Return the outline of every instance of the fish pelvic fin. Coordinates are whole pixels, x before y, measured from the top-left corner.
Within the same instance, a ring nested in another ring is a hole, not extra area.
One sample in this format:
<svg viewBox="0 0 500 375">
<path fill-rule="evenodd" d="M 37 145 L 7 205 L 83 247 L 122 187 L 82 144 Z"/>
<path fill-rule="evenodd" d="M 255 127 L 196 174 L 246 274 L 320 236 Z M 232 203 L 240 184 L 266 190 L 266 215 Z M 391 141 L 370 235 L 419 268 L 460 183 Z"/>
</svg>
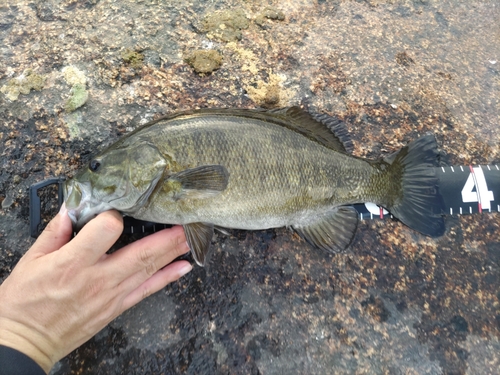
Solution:
<svg viewBox="0 0 500 375">
<path fill-rule="evenodd" d="M 211 241 L 214 233 L 214 227 L 212 224 L 204 223 L 191 223 L 183 225 L 184 230 L 188 244 L 194 259 L 198 265 L 204 267 L 207 263 L 209 258 Z"/>
<path fill-rule="evenodd" d="M 440 236 L 445 232 L 444 216 L 443 218 L 444 206 L 443 200 L 438 190 L 438 180 L 434 168 L 439 166 L 439 153 L 434 135 L 425 135 L 415 140 L 385 161 L 390 163 L 386 177 L 394 179 L 396 175 L 400 177 L 399 197 L 386 207 L 398 219 L 411 228 L 423 234 L 431 236 Z"/>
<path fill-rule="evenodd" d="M 332 253 L 338 253 L 342 252 L 352 243 L 358 223 L 358 212 L 351 206 L 340 206 L 320 216 L 313 223 L 306 225 L 293 225 L 293 228 L 308 242 L 314 246 Z"/>
</svg>

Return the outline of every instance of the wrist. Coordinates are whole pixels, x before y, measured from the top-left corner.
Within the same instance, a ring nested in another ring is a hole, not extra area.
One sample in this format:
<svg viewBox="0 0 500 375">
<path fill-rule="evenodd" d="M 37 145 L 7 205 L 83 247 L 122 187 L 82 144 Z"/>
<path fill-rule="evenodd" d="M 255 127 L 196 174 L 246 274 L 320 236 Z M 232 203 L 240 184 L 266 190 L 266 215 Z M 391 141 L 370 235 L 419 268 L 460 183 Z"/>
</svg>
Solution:
<svg viewBox="0 0 500 375">
<path fill-rule="evenodd" d="M 50 371 L 55 362 L 52 357 L 49 350 L 50 346 L 47 339 L 43 338 L 38 332 L 34 331 L 20 323 L 1 317 L 0 318 L 0 345 L 12 348 L 26 355 L 32 359 L 47 373 Z"/>
</svg>

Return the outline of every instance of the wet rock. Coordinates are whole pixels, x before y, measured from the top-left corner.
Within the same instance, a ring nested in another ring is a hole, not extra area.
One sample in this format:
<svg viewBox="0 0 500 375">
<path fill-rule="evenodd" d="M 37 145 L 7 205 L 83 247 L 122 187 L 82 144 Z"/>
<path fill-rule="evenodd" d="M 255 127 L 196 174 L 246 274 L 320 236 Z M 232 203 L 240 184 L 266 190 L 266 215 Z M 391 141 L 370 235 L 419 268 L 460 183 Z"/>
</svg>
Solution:
<svg viewBox="0 0 500 375">
<path fill-rule="evenodd" d="M 161 67 L 161 59 L 159 54 L 157 51 L 151 50 L 148 49 L 143 52 L 144 58 L 144 63 L 158 68 Z"/>
<path fill-rule="evenodd" d="M 0 279 L 5 278 L 30 243 L 28 231 L 28 185 L 51 176 L 73 175 L 103 143 L 110 142 L 129 129 L 173 111 L 208 107 L 305 106 L 340 117 L 347 125 L 354 140 L 356 156 L 384 157 L 425 132 L 435 133 L 451 165 L 499 164 L 499 123 L 498 68 L 498 33 L 495 0 L 456 3 L 424 0 L 297 1 L 282 3 L 287 22 L 264 17 L 264 27 L 255 23 L 235 33 L 235 42 L 224 42 L 214 34 L 233 29 L 225 24 L 211 32 L 189 27 L 195 15 L 242 8 L 249 21 L 259 15 L 268 4 L 247 1 L 187 2 L 122 0 L 103 2 L 80 0 L 0 0 L 0 88 L 29 68 L 48 76 L 42 92 L 22 95 L 13 103 L 0 93 L 0 206 L 8 193 L 16 200 L 7 210 L 0 209 Z M 500 293 L 499 217 L 498 213 L 447 218 L 449 231 L 440 239 L 425 238 L 392 220 L 361 221 L 355 242 L 346 254 L 330 255 L 311 248 L 297 236 L 283 229 L 258 232 L 231 231 L 231 236 L 218 235 L 209 271 L 197 269 L 127 312 L 108 329 L 66 358 L 56 374 L 306 374 L 401 373 L 424 374 L 495 374 L 499 369 Z M 71 114 L 60 110 L 73 84 L 58 79 L 55 73 L 68 64 L 76 64 L 92 83 L 92 99 Z M 201 77 L 181 58 L 198 49 L 216 49 L 224 56 L 222 70 Z M 44 225 L 56 213 L 57 199 L 48 190 L 42 206 Z M 126 49 L 144 55 L 143 64 L 137 70 L 119 54 Z M 15 174 L 23 179 L 15 186 Z M 124 238 L 123 246 L 134 239 Z"/>
<path fill-rule="evenodd" d="M 365 310 L 369 314 L 378 322 L 386 322 L 391 315 L 390 311 L 386 307 L 382 299 L 378 297 L 374 297 L 373 295 L 369 295 L 371 296 L 360 304 Z"/>
<path fill-rule="evenodd" d="M 4 19 L 0 20 L 0 31 L 5 31 L 10 29 L 13 25 L 12 19 L 13 17 L 9 15 L 6 15 Z"/>
<path fill-rule="evenodd" d="M 397 63 L 400 65 L 407 67 L 415 63 L 413 59 L 404 51 L 404 52 L 397 53 L 395 57 Z"/>
<path fill-rule="evenodd" d="M 6 250 L 0 254 L 0 283 L 2 283 L 5 279 L 12 271 L 20 259 L 22 255 L 17 252 L 13 252 Z M 0 196 L 0 201 L 2 199 Z"/>
<path fill-rule="evenodd" d="M 214 50 L 199 50 L 201 51 L 196 51 L 186 58 L 186 62 L 193 67 L 194 70 L 198 73 L 210 73 L 220 68 L 223 59 L 221 54 Z"/>
<path fill-rule="evenodd" d="M 46 1 L 40 0 L 42 1 L 38 1 L 34 6 L 35 11 L 36 9 L 36 16 L 42 21 L 46 22 L 50 22 L 55 21 L 61 19 L 57 14 L 57 10 L 58 9 L 54 10 L 55 5 L 58 5 L 50 1 Z"/>
<path fill-rule="evenodd" d="M 267 351 L 271 352 L 274 357 L 278 357 L 280 355 L 279 344 L 278 340 L 271 338 L 266 334 L 258 334 L 251 339 L 247 345 L 247 350 L 256 360 L 260 359 L 262 355 L 261 351 Z"/>
</svg>

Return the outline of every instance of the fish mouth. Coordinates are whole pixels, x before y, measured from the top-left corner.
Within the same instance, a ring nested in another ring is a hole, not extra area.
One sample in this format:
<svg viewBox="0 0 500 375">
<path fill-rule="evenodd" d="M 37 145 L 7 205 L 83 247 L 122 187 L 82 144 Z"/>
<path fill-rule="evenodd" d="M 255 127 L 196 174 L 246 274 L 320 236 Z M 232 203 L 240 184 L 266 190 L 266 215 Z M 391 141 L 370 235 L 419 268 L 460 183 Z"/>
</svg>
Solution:
<svg viewBox="0 0 500 375">
<path fill-rule="evenodd" d="M 73 225 L 73 230 L 77 232 L 88 222 L 102 212 L 112 209 L 110 205 L 95 199 L 92 196 L 90 183 L 83 183 L 70 179 L 64 183 L 64 195 L 65 203 L 68 213 Z"/>
</svg>

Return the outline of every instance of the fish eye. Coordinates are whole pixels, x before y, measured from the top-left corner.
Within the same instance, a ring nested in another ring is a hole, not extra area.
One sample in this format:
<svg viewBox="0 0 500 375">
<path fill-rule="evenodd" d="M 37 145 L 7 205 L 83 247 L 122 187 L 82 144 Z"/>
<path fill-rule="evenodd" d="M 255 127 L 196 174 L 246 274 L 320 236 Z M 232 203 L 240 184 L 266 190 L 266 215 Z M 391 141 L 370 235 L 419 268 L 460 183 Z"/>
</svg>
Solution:
<svg viewBox="0 0 500 375">
<path fill-rule="evenodd" d="M 89 163 L 89 169 L 94 172 L 97 172 L 101 165 L 101 164 L 98 160 L 94 159 Z"/>
</svg>

